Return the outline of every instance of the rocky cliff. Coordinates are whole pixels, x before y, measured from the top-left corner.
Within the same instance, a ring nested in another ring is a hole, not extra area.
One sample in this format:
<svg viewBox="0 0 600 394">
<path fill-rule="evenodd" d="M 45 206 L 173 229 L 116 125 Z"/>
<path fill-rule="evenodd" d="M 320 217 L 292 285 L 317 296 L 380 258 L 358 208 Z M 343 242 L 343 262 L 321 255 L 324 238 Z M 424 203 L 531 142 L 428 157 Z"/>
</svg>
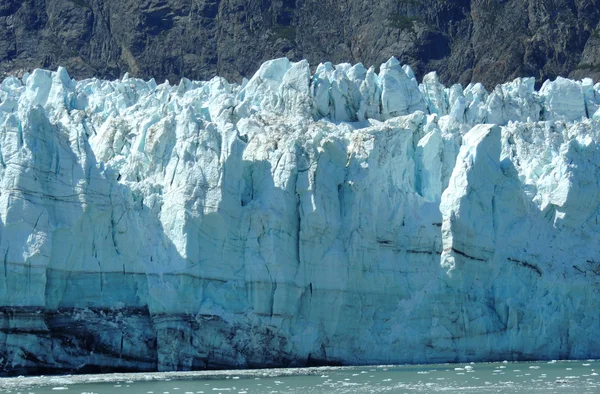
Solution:
<svg viewBox="0 0 600 394">
<path fill-rule="evenodd" d="M 284 58 L 265 63 L 254 77 L 240 87 L 217 77 L 208 82 L 181 81 L 177 86 L 129 78 L 115 81 L 71 79 L 64 68 L 54 72 L 38 70 L 22 79 L 6 78 L 0 87 L 0 365 L 4 374 L 69 371 L 153 370 L 334 364 L 407 363 L 600 357 L 600 303 L 600 84 L 558 78 L 535 91 L 535 79 L 517 79 L 488 92 L 481 84 L 444 87 L 433 72 L 418 84 L 410 67 L 403 67 L 392 57 L 378 72 L 359 65 L 321 63 L 312 76 L 307 61 L 292 63 Z"/>
<path fill-rule="evenodd" d="M 543 80 L 559 76 L 598 77 L 600 69 L 600 2 L 596 0 L 377 0 L 292 0 L 264 1 L 232 0 L 3 0 L 0 6 L 0 75 L 20 75 L 37 67 L 56 69 L 60 65 L 68 68 L 72 76 L 115 78 L 128 72 L 133 76 L 179 81 L 182 76 L 203 81 L 217 75 L 240 82 L 243 77 L 250 77 L 264 60 L 284 56 L 296 61 L 305 57 L 314 65 L 326 59 L 335 62 L 361 62 L 367 66 L 380 64 L 392 56 L 411 66 L 419 78 L 426 72 L 436 70 L 442 82 L 466 84 L 471 81 L 483 83 L 488 89 L 516 77 L 535 77 L 539 87 Z"/>
</svg>

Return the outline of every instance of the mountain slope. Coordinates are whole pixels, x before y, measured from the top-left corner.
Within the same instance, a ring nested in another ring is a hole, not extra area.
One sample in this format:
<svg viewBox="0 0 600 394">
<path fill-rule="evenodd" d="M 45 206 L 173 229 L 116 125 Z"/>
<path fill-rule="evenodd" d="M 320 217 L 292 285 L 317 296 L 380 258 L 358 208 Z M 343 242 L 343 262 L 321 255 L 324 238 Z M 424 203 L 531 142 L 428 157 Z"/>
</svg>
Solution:
<svg viewBox="0 0 600 394">
<path fill-rule="evenodd" d="M 325 59 L 335 62 L 362 62 L 367 66 L 380 64 L 392 56 L 412 66 L 419 78 L 427 71 L 437 71 L 442 82 L 466 84 L 471 81 L 480 82 L 490 89 L 497 84 L 521 76 L 534 76 L 538 83 L 558 76 L 597 77 L 600 65 L 600 2 L 596 0 L 476 0 L 472 1 L 408 0 L 349 1 L 345 0 L 281 0 L 277 1 L 217 0 L 4 0 L 0 6 L 0 74 L 20 75 L 37 67 L 56 69 L 60 65 L 67 67 L 73 76 L 115 78 L 129 72 L 131 76 L 176 81 L 183 77 L 200 80 L 219 75 L 237 81 L 252 75 L 263 61 L 282 56 L 295 60 L 306 58 L 314 65 Z"/>
</svg>

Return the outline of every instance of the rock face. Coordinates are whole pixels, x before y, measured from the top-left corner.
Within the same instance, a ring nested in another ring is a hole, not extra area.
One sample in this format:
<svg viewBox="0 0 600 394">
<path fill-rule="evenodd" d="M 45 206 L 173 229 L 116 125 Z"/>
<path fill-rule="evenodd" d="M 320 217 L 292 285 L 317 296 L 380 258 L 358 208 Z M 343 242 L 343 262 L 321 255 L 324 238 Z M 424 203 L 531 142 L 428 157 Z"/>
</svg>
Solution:
<svg viewBox="0 0 600 394">
<path fill-rule="evenodd" d="M 175 81 L 184 76 L 191 79 L 208 79 L 218 75 L 241 82 L 242 77 L 250 77 L 265 60 L 285 56 L 293 60 L 307 59 L 315 64 L 324 59 L 340 62 L 361 62 L 367 65 L 379 65 L 393 55 L 412 67 L 419 79 L 428 71 L 437 71 L 442 82 L 467 84 L 472 81 L 483 83 L 488 89 L 517 77 L 534 77 L 539 85 L 546 79 L 570 75 L 579 78 L 600 76 L 600 0 L 464 0 L 452 1 L 430 0 L 281 0 L 277 1 L 219 0 L 3 0 L 0 6 L 0 78 L 7 74 L 19 76 L 37 67 L 56 69 L 59 65 L 66 66 L 75 77 L 119 78 L 127 71 L 133 76 Z"/>
<path fill-rule="evenodd" d="M 68 371 L 147 370 L 335 364 L 400 363 L 600 357 L 600 303 L 600 84 L 562 79 L 546 82 L 538 93 L 532 79 L 518 79 L 487 92 L 481 84 L 445 88 L 431 72 L 419 86 L 411 69 L 392 58 L 378 72 L 359 65 L 321 63 L 312 76 L 307 61 L 292 63 L 284 58 L 264 63 L 253 78 L 240 86 L 217 77 L 207 82 L 182 81 L 176 86 L 126 77 L 119 81 L 72 80 L 63 67 L 54 72 L 38 70 L 22 79 L 6 78 L 0 86 L 0 358 L 4 374 Z"/>
</svg>

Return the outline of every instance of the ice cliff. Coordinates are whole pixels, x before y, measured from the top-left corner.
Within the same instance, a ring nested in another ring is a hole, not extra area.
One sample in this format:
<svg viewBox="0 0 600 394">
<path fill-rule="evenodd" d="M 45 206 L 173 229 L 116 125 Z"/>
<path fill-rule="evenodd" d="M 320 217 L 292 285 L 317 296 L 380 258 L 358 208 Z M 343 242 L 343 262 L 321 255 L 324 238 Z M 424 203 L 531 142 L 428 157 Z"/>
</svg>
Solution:
<svg viewBox="0 0 600 394">
<path fill-rule="evenodd" d="M 518 79 L 488 92 L 480 85 L 443 87 L 432 72 L 419 85 L 410 69 L 391 59 L 376 72 L 360 65 L 321 63 L 312 75 L 308 63 L 277 59 L 264 64 L 253 78 L 239 86 L 217 77 L 207 82 L 157 83 L 124 77 L 121 81 L 72 80 L 63 68 L 55 72 L 37 70 L 21 79 L 6 78 L 0 88 L 0 363 L 5 374 L 66 371 L 176 369 L 334 364 L 400 363 L 600 357 L 600 84 L 558 78 L 535 91 L 533 79 Z"/>
</svg>

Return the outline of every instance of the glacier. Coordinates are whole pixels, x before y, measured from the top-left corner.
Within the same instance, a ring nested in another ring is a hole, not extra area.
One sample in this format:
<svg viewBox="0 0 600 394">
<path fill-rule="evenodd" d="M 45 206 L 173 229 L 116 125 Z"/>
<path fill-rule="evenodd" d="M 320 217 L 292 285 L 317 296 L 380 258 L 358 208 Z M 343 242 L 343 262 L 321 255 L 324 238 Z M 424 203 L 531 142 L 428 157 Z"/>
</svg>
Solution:
<svg viewBox="0 0 600 394">
<path fill-rule="evenodd" d="M 72 80 L 66 70 L 36 70 L 20 79 L 7 77 L 0 86 L 0 368 L 2 374 L 66 372 L 176 370 L 318 365 L 456 362 L 495 360 L 600 358 L 600 84 L 558 78 L 535 90 L 534 78 L 520 78 L 487 91 L 481 84 L 442 86 L 435 73 L 427 74 L 419 85 L 411 69 L 392 58 L 377 70 L 360 65 L 321 63 L 312 74 L 307 61 L 292 62 L 284 58 L 265 62 L 253 77 L 238 85 L 217 77 L 203 83 L 184 79 L 174 85 L 125 77 L 118 81 Z"/>
</svg>

